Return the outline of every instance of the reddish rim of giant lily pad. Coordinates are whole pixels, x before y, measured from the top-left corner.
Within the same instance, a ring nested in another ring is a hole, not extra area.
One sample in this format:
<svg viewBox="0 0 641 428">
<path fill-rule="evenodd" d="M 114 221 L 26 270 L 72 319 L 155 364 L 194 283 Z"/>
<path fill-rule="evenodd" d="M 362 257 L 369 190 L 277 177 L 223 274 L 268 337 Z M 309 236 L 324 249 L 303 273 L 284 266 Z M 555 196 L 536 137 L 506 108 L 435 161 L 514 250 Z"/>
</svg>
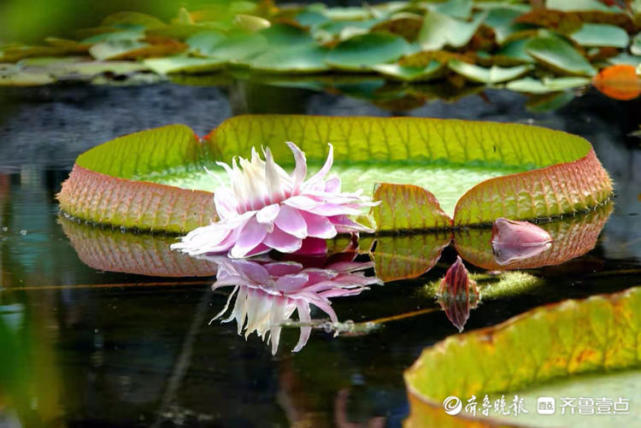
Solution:
<svg viewBox="0 0 641 428">
<path fill-rule="evenodd" d="M 79 156 L 58 197 L 62 211 L 74 217 L 93 222 L 142 230 L 183 233 L 216 220 L 212 193 L 169 186 L 145 181 L 150 176 L 173 170 L 199 170 L 217 160 L 228 161 L 233 155 L 249 153 L 251 147 L 270 146 L 277 162 L 289 161 L 283 141 L 294 141 L 304 150 L 310 163 L 324 159 L 329 141 L 334 145 L 336 162 L 362 162 L 385 165 L 390 162 L 410 162 L 414 164 L 444 162 L 459 166 L 487 164 L 517 167 L 526 165 L 532 169 L 483 181 L 470 189 L 458 201 L 453 218 L 444 213 L 433 194 L 420 186 L 382 183 L 375 189 L 374 198 L 383 202 L 372 211 L 378 231 L 409 231 L 438 229 L 490 223 L 499 216 L 515 219 L 551 217 L 588 210 L 608 200 L 612 192 L 612 184 L 589 142 L 580 137 L 563 132 L 527 125 L 440 119 L 308 116 L 289 115 L 248 115 L 229 118 L 202 140 L 184 125 L 171 125 L 127 135 L 97 146 Z"/>
</svg>

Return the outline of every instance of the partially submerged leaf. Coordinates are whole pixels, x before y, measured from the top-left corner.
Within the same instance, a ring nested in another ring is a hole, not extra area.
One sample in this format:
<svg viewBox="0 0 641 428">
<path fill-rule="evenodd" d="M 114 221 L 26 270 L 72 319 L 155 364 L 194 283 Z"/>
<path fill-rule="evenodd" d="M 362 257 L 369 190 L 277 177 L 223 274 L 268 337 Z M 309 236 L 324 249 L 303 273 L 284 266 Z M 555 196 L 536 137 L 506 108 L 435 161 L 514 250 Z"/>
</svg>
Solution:
<svg viewBox="0 0 641 428">
<path fill-rule="evenodd" d="M 421 187 L 408 184 L 402 185 L 387 183 L 382 183 L 375 188 L 373 199 L 382 202 L 380 208 L 374 210 L 374 217 L 378 231 L 391 231 L 424 229 L 449 229 L 451 225 L 451 219 L 441 208 L 433 194 Z M 403 207 L 402 211 L 399 207 Z"/>
</svg>

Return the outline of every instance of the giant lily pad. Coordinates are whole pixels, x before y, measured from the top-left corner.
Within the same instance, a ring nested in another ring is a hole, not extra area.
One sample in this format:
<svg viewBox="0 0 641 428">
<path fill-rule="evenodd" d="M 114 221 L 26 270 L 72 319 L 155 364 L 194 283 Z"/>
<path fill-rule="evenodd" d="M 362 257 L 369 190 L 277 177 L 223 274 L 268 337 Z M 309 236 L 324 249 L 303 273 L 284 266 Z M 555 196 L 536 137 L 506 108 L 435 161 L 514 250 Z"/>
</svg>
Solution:
<svg viewBox="0 0 641 428">
<path fill-rule="evenodd" d="M 522 390 L 539 386 L 538 392 L 543 396 L 564 397 L 550 392 L 555 389 L 563 395 L 569 390 L 562 385 L 549 385 L 552 380 L 571 379 L 576 391 L 591 391 L 599 397 L 608 396 L 607 384 L 618 386 L 611 392 L 620 396 L 620 383 L 612 383 L 612 371 L 625 369 L 630 370 L 641 367 L 639 342 L 641 327 L 641 286 L 616 294 L 591 297 L 581 301 L 569 300 L 556 305 L 540 307 L 496 326 L 449 338 L 426 350 L 405 374 L 405 378 L 411 405 L 411 414 L 405 426 L 470 426 L 472 415 L 464 411 L 457 417 L 448 416 L 443 409 L 443 400 L 450 396 L 459 397 L 466 402 L 473 395 L 481 402 L 484 395 L 529 396 Z M 599 426 L 619 426 L 639 419 L 637 414 L 611 416 L 600 416 Z M 492 423 L 503 425 L 524 422 L 518 416 L 507 422 L 504 415 L 493 415 L 501 419 L 474 421 L 481 426 Z M 562 412 L 558 411 L 556 416 L 545 416 L 555 427 L 572 423 L 566 418 L 554 419 Z M 523 407 L 536 416 L 536 394 L 523 403 Z"/>
<path fill-rule="evenodd" d="M 311 169 L 321 166 L 331 141 L 335 149 L 335 172 L 342 177 L 344 189 L 372 191 L 378 182 L 374 196 L 383 203 L 372 211 L 379 230 L 413 230 L 488 223 L 501 216 L 517 219 L 557 216 L 591 209 L 609 199 L 612 191 L 611 182 L 589 143 L 580 137 L 561 132 L 526 125 L 411 118 L 357 118 L 264 115 L 235 117 L 226 121 L 206 138 L 200 139 L 185 125 L 172 125 L 124 136 L 96 147 L 79 156 L 72 172 L 59 195 L 61 208 L 70 215 L 90 221 L 134 228 L 182 233 L 217 219 L 211 193 L 218 184 L 204 171 L 206 167 L 225 178 L 216 161 L 229 162 L 233 156 L 249 154 L 252 147 L 271 147 L 276 161 L 285 166 L 293 164 L 284 141 L 294 141 L 305 151 Z"/>
</svg>

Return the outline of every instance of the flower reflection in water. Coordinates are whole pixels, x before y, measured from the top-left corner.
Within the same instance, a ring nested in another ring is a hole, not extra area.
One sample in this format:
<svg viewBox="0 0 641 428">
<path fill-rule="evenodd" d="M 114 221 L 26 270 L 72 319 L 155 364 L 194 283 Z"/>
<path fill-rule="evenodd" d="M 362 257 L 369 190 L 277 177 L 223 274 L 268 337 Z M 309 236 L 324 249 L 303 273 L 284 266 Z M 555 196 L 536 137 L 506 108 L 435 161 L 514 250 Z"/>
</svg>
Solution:
<svg viewBox="0 0 641 428">
<path fill-rule="evenodd" d="M 286 260 L 276 260 L 268 256 L 251 259 L 233 259 L 225 257 L 215 257 L 218 267 L 217 281 L 213 285 L 213 289 L 230 286 L 234 287 L 228 298 L 226 305 L 211 321 L 220 318 L 226 313 L 235 297 L 232 311 L 222 322 L 236 321 L 239 335 L 244 333 L 246 338 L 254 331 L 271 346 L 272 355 L 278 348 L 282 325 L 288 322 L 296 311 L 301 322 L 299 339 L 293 351 L 296 352 L 302 349 L 308 341 L 312 329 L 311 306 L 313 305 L 325 313 L 333 323 L 337 323 L 338 319 L 329 299 L 335 297 L 357 295 L 373 284 L 381 284 L 380 280 L 374 276 L 365 276 L 365 271 L 373 267 L 373 261 L 361 262 L 355 260 L 356 251 L 352 251 L 329 256 L 291 257 Z"/>
</svg>

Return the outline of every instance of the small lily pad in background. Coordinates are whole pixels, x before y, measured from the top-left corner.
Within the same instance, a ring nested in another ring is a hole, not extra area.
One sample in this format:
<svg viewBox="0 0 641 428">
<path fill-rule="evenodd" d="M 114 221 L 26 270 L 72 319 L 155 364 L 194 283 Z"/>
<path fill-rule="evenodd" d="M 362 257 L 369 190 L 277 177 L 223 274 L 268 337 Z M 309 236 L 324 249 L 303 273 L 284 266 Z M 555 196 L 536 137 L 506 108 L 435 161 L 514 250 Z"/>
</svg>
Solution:
<svg viewBox="0 0 641 428">
<path fill-rule="evenodd" d="M 617 13 L 622 13 L 621 9 L 614 6 L 608 6 L 603 2 L 596 0 L 546 0 L 545 4 L 547 9 L 559 10 L 567 12 L 586 11 L 595 11 Z"/>
<path fill-rule="evenodd" d="M 449 0 L 442 3 L 439 3 L 433 6 L 433 9 L 442 14 L 452 16 L 450 17 L 466 20 L 470 17 L 472 11 L 473 1 L 471 0 Z"/>
<path fill-rule="evenodd" d="M 541 80 L 529 77 L 511 81 L 506 84 L 507 88 L 514 91 L 521 92 L 539 94 L 559 91 L 576 88 L 584 87 L 590 83 L 590 79 L 582 77 L 571 77 L 549 78 L 545 78 Z"/>
<path fill-rule="evenodd" d="M 525 47 L 527 53 L 553 69 L 562 73 L 586 76 L 592 76 L 596 74 L 594 67 L 568 42 L 557 36 L 548 35 L 550 36 L 540 36 L 528 41 Z"/>
<path fill-rule="evenodd" d="M 641 32 L 639 32 L 633 39 L 630 47 L 630 51 L 633 55 L 637 55 L 641 56 Z"/>
<path fill-rule="evenodd" d="M 372 33 L 353 37 L 340 43 L 332 49 L 328 55 L 326 60 L 329 65 L 336 68 L 355 71 L 362 70 L 368 70 L 373 66 L 398 60 L 403 55 L 410 53 L 411 49 L 410 44 L 402 37 L 386 33 Z"/>
<path fill-rule="evenodd" d="M 329 50 L 323 47 L 314 45 L 310 46 L 303 45 L 290 48 L 280 47 L 274 47 L 262 54 L 250 60 L 247 64 L 254 70 L 270 72 L 297 73 L 314 73 L 328 70 L 329 68 L 326 62 L 327 55 Z"/>
<path fill-rule="evenodd" d="M 215 31 L 204 31 L 196 34 L 188 38 L 186 42 L 191 53 L 201 56 L 214 56 L 215 48 L 227 38 L 222 33 Z"/>
<path fill-rule="evenodd" d="M 224 61 L 212 58 L 199 58 L 184 56 L 174 56 L 170 57 L 148 59 L 144 61 L 144 65 L 148 67 L 155 72 L 162 75 L 176 73 L 201 73 L 215 71 L 220 69 L 226 65 L 226 61 Z"/>
<path fill-rule="evenodd" d="M 626 48 L 629 42 L 629 38 L 627 32 L 621 28 L 613 25 L 605 24 L 600 24 L 584 23 L 580 29 L 569 36 L 575 41 L 575 42 L 584 47 L 588 47 L 597 46 L 597 47 L 606 46 L 622 48 Z"/>
<path fill-rule="evenodd" d="M 471 39 L 485 18 L 485 14 L 478 14 L 469 22 L 453 18 L 435 11 L 427 11 L 423 25 L 418 36 L 418 42 L 424 50 L 439 50 L 446 46 L 456 47 L 457 48 L 466 45 Z"/>
<path fill-rule="evenodd" d="M 495 66 L 488 68 L 481 67 L 476 65 L 467 63 L 457 60 L 452 60 L 448 62 L 448 67 L 458 73 L 473 81 L 482 83 L 491 84 L 503 82 L 514 79 L 529 71 L 533 67 L 526 65 L 524 65 L 506 68 Z"/>
<path fill-rule="evenodd" d="M 382 64 L 373 66 L 372 69 L 382 74 L 399 80 L 408 81 L 424 81 L 439 77 L 444 67 L 441 63 L 435 60 L 432 60 L 424 67 L 404 66 L 399 64 Z"/>
<path fill-rule="evenodd" d="M 532 28 L 532 25 L 513 22 L 524 12 L 512 8 L 504 7 L 497 7 L 495 8 L 489 9 L 487 16 L 484 21 L 484 25 L 486 25 L 493 29 L 497 42 L 500 44 L 504 43 L 509 37 L 516 33 Z"/>
</svg>

